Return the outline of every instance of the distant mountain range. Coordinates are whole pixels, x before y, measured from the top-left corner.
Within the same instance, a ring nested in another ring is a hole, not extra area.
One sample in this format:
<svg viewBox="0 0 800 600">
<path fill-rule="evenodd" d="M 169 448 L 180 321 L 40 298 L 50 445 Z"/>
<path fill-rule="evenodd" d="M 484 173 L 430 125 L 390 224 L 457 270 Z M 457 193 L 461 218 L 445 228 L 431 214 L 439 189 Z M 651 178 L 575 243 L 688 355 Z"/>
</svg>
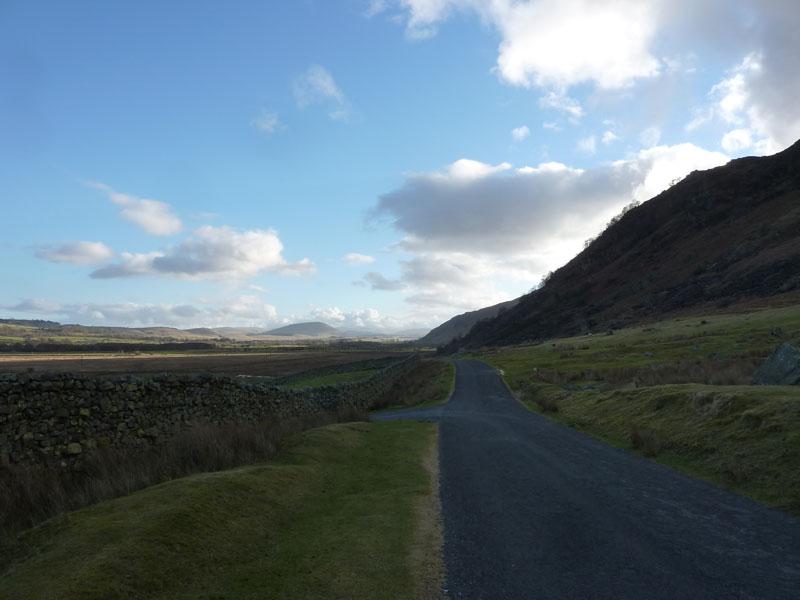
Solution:
<svg viewBox="0 0 800 600">
<path fill-rule="evenodd" d="M 342 335 L 339 330 L 322 322 L 307 322 L 292 324 L 278 328 L 263 332 L 256 335 L 273 336 L 297 336 L 299 335 L 313 337 L 338 337 Z"/>
<path fill-rule="evenodd" d="M 95 326 L 87 326 L 75 324 L 63 324 L 53 321 L 18 319 L 0 319 L 0 343 L 5 339 L 12 341 L 55 341 L 69 339 L 77 339 L 83 342 L 104 342 L 112 340 L 134 340 L 144 342 L 172 342 L 230 340 L 242 342 L 263 341 L 290 337 L 312 339 L 342 338 L 346 339 L 416 339 L 428 331 L 418 330 L 390 333 L 380 333 L 356 330 L 342 331 L 321 322 L 297 323 L 266 331 L 257 327 L 232 327 L 180 329 L 168 327 L 142 327 L 138 328 Z"/>
<path fill-rule="evenodd" d="M 457 344 L 466 346 L 503 345 L 578 333 L 604 331 L 670 315 L 716 312 L 739 304 L 800 303 L 800 141 L 774 156 L 738 158 L 719 168 L 694 173 L 654 198 L 620 216 L 580 254 L 552 274 L 543 287 L 520 298 L 514 306 L 490 319 L 478 321 Z"/>
</svg>

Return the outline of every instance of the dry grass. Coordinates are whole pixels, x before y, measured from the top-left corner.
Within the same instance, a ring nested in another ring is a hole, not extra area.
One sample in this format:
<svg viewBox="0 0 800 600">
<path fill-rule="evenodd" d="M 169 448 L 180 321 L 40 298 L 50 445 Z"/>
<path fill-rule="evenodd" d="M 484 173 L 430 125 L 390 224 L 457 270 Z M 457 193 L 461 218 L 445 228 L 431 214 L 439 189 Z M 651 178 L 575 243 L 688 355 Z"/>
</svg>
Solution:
<svg viewBox="0 0 800 600">
<path fill-rule="evenodd" d="M 630 431 L 630 440 L 632 448 L 641 451 L 645 456 L 654 457 L 658 455 L 662 449 L 663 443 L 659 435 L 653 429 L 638 425 L 632 425 Z"/>
<path fill-rule="evenodd" d="M 277 452 L 282 440 L 303 430 L 336 422 L 368 420 L 367 415 L 347 406 L 335 413 L 317 413 L 301 418 L 253 422 L 241 422 L 218 425 L 206 424 L 196 426 L 163 444 L 144 450 L 131 450 L 100 448 L 88 454 L 74 471 L 55 466 L 15 465 L 0 467 L 0 540 L 36 525 L 56 515 L 105 500 L 125 495 L 152 485 L 194 473 L 219 471 L 268 459 Z"/>
</svg>

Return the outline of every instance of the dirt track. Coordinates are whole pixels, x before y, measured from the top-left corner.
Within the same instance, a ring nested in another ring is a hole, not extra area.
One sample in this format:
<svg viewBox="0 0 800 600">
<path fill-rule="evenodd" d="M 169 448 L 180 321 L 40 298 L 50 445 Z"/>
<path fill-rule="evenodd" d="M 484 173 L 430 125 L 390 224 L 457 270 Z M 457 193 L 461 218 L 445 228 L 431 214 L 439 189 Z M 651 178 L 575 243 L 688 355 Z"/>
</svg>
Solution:
<svg viewBox="0 0 800 600">
<path fill-rule="evenodd" d="M 393 354 L 386 352 L 321 352 L 244 353 L 234 354 L 179 354 L 122 356 L 118 354 L 96 355 L 0 355 L 0 372 L 25 372 L 64 371 L 100 375 L 150 373 L 165 372 L 186 373 L 210 372 L 237 375 L 272 376 L 279 377 L 310 369 L 383 357 Z"/>
</svg>

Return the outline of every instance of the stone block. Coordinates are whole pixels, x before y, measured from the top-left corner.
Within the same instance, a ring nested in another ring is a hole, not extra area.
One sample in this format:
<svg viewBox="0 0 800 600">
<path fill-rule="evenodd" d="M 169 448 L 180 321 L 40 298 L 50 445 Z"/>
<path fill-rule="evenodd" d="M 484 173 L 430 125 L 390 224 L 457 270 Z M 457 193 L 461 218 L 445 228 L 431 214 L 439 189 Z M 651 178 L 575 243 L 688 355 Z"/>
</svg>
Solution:
<svg viewBox="0 0 800 600">
<path fill-rule="evenodd" d="M 753 376 L 752 385 L 800 385 L 800 349 L 788 343 L 784 342 L 777 347 Z"/>
</svg>

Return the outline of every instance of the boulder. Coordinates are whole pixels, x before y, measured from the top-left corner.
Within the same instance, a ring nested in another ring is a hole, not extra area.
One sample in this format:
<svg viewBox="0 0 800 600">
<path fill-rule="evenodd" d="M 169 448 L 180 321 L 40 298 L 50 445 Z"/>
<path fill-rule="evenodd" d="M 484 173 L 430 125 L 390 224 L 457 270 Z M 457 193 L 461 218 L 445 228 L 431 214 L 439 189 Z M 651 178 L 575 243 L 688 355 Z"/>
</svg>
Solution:
<svg viewBox="0 0 800 600">
<path fill-rule="evenodd" d="M 783 342 L 765 361 L 752 378 L 752 385 L 796 385 L 800 384 L 800 350 L 791 344 Z"/>
</svg>

